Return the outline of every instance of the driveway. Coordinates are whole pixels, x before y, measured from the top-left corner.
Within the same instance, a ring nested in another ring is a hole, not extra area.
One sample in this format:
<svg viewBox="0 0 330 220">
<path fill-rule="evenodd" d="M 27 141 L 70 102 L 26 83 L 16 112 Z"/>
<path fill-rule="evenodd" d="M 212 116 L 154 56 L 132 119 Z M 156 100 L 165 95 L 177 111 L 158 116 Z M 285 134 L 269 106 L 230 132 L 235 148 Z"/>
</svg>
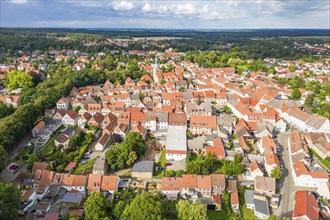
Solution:
<svg viewBox="0 0 330 220">
<path fill-rule="evenodd" d="M 8 169 L 8 167 L 2 171 L 0 175 L 2 180 L 4 181 L 2 182 L 8 183 L 12 182 L 20 173 L 24 173 L 27 172 L 27 164 L 26 164 L 22 166 L 15 172 L 17 173 L 15 173 Z"/>
</svg>

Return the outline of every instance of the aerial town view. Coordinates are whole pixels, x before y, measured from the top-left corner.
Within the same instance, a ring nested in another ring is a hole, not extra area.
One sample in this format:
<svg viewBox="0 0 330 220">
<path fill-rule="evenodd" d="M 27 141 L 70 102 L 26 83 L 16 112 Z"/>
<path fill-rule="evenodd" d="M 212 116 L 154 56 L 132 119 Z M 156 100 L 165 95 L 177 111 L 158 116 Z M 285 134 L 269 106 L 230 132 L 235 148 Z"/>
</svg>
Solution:
<svg viewBox="0 0 330 220">
<path fill-rule="evenodd" d="M 258 219 L 281 220 L 307 220 L 330 219 L 330 2 L 326 0 L 268 0 L 178 1 L 42 0 L 0 0 L 0 220 L 175 220 L 251 220 Z"/>
</svg>

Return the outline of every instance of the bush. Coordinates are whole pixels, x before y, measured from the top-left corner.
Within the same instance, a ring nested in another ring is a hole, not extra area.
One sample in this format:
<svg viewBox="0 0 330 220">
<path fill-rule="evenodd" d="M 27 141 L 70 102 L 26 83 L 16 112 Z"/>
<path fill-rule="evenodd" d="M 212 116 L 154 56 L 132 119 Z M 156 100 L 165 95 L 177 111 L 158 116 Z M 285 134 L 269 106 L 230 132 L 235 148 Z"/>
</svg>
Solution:
<svg viewBox="0 0 330 220">
<path fill-rule="evenodd" d="M 177 178 L 178 177 L 182 177 L 182 176 L 184 173 L 184 171 L 182 170 L 178 170 L 176 173 Z"/>
</svg>

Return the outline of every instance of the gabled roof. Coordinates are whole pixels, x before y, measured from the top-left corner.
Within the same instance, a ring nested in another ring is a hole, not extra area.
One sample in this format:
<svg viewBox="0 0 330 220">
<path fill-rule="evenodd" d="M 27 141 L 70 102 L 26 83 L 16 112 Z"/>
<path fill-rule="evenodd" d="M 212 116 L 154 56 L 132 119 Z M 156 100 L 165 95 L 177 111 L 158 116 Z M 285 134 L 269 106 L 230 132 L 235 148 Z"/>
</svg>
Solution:
<svg viewBox="0 0 330 220">
<path fill-rule="evenodd" d="M 307 191 L 303 190 L 304 191 L 297 191 L 295 194 L 295 201 L 293 211 L 293 217 L 301 217 L 305 216 L 309 218 L 310 219 L 318 219 L 318 214 L 319 210 L 318 208 L 317 201 L 314 197 L 313 194 Z"/>
</svg>

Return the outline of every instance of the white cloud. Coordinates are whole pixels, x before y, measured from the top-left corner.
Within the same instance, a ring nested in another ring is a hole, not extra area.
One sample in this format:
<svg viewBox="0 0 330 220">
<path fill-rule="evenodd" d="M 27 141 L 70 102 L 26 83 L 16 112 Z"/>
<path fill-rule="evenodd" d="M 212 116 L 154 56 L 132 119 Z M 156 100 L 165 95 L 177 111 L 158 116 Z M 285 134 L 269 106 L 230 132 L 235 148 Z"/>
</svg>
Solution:
<svg viewBox="0 0 330 220">
<path fill-rule="evenodd" d="M 112 1 L 112 6 L 114 10 L 121 11 L 128 11 L 134 9 L 134 5 L 133 2 L 123 1 L 114 1 L 113 3 Z"/>
<path fill-rule="evenodd" d="M 11 3 L 16 4 L 24 4 L 28 2 L 28 0 L 10 0 Z"/>
</svg>

